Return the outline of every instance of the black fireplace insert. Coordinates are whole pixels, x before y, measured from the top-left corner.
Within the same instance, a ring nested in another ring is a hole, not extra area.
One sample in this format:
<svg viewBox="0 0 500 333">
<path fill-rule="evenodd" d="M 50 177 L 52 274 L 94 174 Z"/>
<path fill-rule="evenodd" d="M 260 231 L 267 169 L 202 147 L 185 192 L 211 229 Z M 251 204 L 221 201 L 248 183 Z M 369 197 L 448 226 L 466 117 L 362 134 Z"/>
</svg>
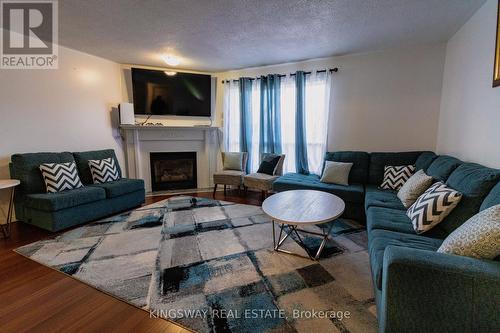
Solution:
<svg viewBox="0 0 500 333">
<path fill-rule="evenodd" d="M 152 152 L 150 154 L 152 191 L 156 191 L 182 189 L 192 189 L 197 188 L 197 177 L 196 156 L 196 152 Z"/>
</svg>

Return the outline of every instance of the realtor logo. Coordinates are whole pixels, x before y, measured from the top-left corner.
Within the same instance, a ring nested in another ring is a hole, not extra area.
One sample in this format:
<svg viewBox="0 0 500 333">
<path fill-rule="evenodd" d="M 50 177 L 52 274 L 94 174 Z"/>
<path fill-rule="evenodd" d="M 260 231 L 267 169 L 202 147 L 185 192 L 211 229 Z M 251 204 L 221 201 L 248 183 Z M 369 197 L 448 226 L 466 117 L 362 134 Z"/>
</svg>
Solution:
<svg viewBox="0 0 500 333">
<path fill-rule="evenodd" d="M 58 69 L 58 20 L 57 1 L 27 1 L 5 0 L 0 2 L 0 10 L 2 22 L 1 51 L 0 58 L 1 56 L 0 68 L 5 69 Z"/>
</svg>

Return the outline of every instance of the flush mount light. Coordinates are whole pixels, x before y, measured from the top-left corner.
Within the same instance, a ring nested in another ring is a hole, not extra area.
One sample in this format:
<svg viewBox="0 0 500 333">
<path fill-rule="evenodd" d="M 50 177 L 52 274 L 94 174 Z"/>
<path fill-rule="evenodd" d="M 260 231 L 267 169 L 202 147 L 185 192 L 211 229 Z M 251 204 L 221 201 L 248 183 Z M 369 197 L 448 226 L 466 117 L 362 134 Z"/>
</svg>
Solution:
<svg viewBox="0 0 500 333">
<path fill-rule="evenodd" d="M 162 55 L 162 58 L 164 62 L 170 66 L 176 66 L 180 64 L 180 59 L 177 57 L 173 55 L 165 54 L 167 55 Z"/>
<path fill-rule="evenodd" d="M 178 72 L 172 71 L 164 71 L 164 73 L 168 76 L 175 76 L 177 73 Z"/>
</svg>

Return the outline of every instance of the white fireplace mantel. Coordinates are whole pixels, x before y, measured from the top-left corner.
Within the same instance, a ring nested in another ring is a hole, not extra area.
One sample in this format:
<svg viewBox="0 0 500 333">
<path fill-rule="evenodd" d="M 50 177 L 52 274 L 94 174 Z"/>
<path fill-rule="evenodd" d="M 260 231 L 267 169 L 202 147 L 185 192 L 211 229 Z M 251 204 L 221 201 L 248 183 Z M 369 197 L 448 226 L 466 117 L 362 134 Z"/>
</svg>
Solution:
<svg viewBox="0 0 500 333">
<path fill-rule="evenodd" d="M 220 149 L 220 131 L 219 127 L 199 126 L 182 127 L 178 126 L 151 126 L 129 125 L 120 126 L 124 143 L 127 176 L 131 178 L 143 179 L 145 182 L 146 191 L 151 193 L 151 177 L 150 152 L 196 152 L 197 158 L 197 172 L 198 188 L 207 188 L 213 186 L 213 180 L 212 176 L 217 168 L 218 157 Z"/>
</svg>

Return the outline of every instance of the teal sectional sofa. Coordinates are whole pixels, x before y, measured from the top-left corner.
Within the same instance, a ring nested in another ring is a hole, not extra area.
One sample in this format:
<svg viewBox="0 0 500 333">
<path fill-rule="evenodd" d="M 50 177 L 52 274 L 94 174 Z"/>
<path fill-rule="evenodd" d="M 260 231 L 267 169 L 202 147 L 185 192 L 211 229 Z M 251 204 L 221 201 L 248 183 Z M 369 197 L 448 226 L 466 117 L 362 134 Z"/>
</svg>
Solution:
<svg viewBox="0 0 500 333">
<path fill-rule="evenodd" d="M 113 150 L 101 150 L 84 152 L 38 153 L 15 154 L 11 156 L 10 170 L 12 178 L 22 181 L 16 189 L 14 201 L 17 219 L 50 231 L 57 231 L 94 220 L 141 205 L 145 200 L 144 180 L 122 178 L 116 181 L 102 184 L 93 184 L 87 160 L 94 159 L 114 158 L 120 175 L 121 171 L 118 161 Z M 77 166 L 79 175 L 84 187 L 56 193 L 46 193 L 45 184 L 38 166 L 43 163 L 62 163 L 65 162 L 75 162 Z"/>
<path fill-rule="evenodd" d="M 473 163 L 466 163 L 450 156 L 438 156 L 432 152 L 420 152 L 384 153 L 348 152 L 327 153 L 324 159 L 353 163 L 349 186 L 333 185 L 321 183 L 317 175 L 286 174 L 274 183 L 274 191 L 309 188 L 327 191 L 343 198 L 346 203 L 345 217 L 367 222 L 368 246 L 380 332 L 487 332 L 500 331 L 500 318 L 498 314 L 500 301 L 500 260 L 483 260 L 440 253 L 436 252 L 445 238 L 468 219 L 480 211 L 500 203 L 500 170 L 489 168 Z M 426 233 L 417 236 L 404 208 L 395 191 L 383 190 L 378 188 L 383 178 L 384 165 L 403 165 L 414 164 L 417 170 L 422 169 L 436 180 L 442 181 L 463 194 L 461 202 L 444 221 Z"/>
</svg>

